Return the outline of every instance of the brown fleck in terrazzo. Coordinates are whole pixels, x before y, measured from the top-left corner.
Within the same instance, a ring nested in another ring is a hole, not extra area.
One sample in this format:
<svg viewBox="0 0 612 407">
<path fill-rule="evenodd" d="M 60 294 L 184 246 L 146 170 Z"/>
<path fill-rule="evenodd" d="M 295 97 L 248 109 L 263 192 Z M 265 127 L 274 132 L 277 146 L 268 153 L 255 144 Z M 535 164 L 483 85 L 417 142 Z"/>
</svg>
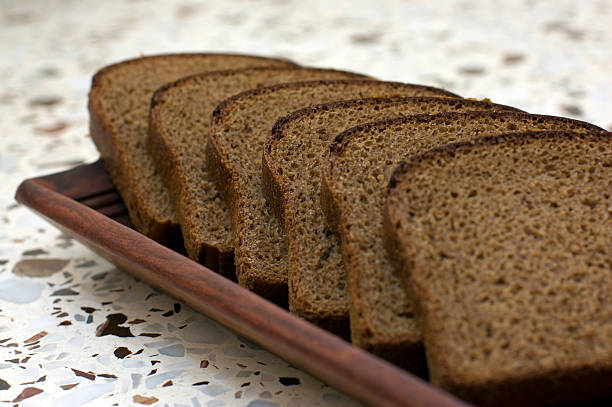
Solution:
<svg viewBox="0 0 612 407">
<path fill-rule="evenodd" d="M 100 337 L 101 336 L 112 335 L 120 337 L 134 337 L 129 327 L 125 327 L 119 326 L 127 321 L 127 317 L 121 313 L 107 315 L 105 322 L 97 327 L 96 336 Z"/>
<path fill-rule="evenodd" d="M 180 20 L 185 19 L 187 19 L 193 17 L 197 14 L 199 10 L 199 6 L 197 4 L 189 3 L 185 3 L 187 4 L 182 4 L 177 7 L 175 13 L 176 18 Z"/>
<path fill-rule="evenodd" d="M 353 34 L 350 38 L 351 42 L 357 45 L 366 45 L 373 44 L 379 41 L 382 37 L 382 33 L 378 32 L 369 32 L 365 33 L 359 33 Z"/>
<path fill-rule="evenodd" d="M 510 54 L 506 54 L 503 58 L 503 63 L 506 65 L 517 65 L 525 60 L 525 55 L 518 53 L 508 53 Z"/>
<path fill-rule="evenodd" d="M 37 341 L 49 334 L 45 331 L 42 331 L 29 338 L 24 341 L 25 344 L 32 344 L 32 343 Z"/>
<path fill-rule="evenodd" d="M 567 21 L 551 21 L 551 22 L 544 24 L 544 32 L 559 33 L 564 34 L 569 39 L 575 41 L 580 41 L 584 39 L 585 34 L 582 30 L 571 27 Z"/>
<path fill-rule="evenodd" d="M 33 129 L 37 134 L 46 135 L 52 135 L 60 132 L 66 129 L 69 125 L 67 122 L 63 121 L 58 121 L 58 122 L 44 126 L 37 126 Z"/>
<path fill-rule="evenodd" d="M 92 372 L 85 372 L 77 369 L 71 368 L 75 375 L 79 377 L 83 377 L 89 380 L 94 381 L 96 377 L 96 374 Z"/>
<path fill-rule="evenodd" d="M 54 106 L 62 102 L 62 98 L 57 96 L 39 96 L 32 99 L 28 102 L 30 107 L 49 107 Z"/>
<path fill-rule="evenodd" d="M 77 295 L 80 293 L 70 288 L 64 288 L 55 291 L 50 295 L 53 296 L 72 296 Z"/>
<path fill-rule="evenodd" d="M 97 265 L 96 261 L 90 260 L 76 265 L 75 268 L 88 268 Z"/>
<path fill-rule="evenodd" d="M 150 405 L 155 403 L 160 400 L 159 399 L 153 396 L 147 397 L 149 396 L 134 395 L 132 400 L 136 403 L 146 405 Z"/>
<path fill-rule="evenodd" d="M 158 337 L 162 334 L 156 333 L 141 333 L 137 336 L 151 337 L 152 338 Z"/>
<path fill-rule="evenodd" d="M 42 249 L 38 248 L 36 249 L 27 250 L 23 252 L 22 251 L 22 256 L 34 256 L 44 254 L 49 254 L 48 252 Z"/>
<path fill-rule="evenodd" d="M 43 390 L 35 387 L 26 387 L 16 398 L 12 400 L 12 402 L 17 403 L 29 398 L 37 395 L 43 392 Z"/>
<path fill-rule="evenodd" d="M 195 386 L 208 385 L 209 383 L 209 381 L 201 381 L 199 382 L 193 383 L 193 386 Z"/>
<path fill-rule="evenodd" d="M 49 258 L 51 259 L 24 259 L 15 264 L 12 271 L 17 275 L 31 277 L 47 277 L 63 269 L 70 261 L 65 259 Z M 30 251 L 34 255 L 47 253 L 43 250 L 38 249 Z M 28 251 L 27 251 L 22 254 L 27 255 Z"/>
<path fill-rule="evenodd" d="M 138 324 L 146 322 L 146 320 L 140 319 L 137 319 L 139 318 L 126 322 L 129 324 Z"/>
<path fill-rule="evenodd" d="M 458 70 L 459 73 L 463 75 L 470 76 L 479 76 L 484 74 L 485 73 L 485 69 L 484 67 L 476 66 L 467 66 L 463 67 L 460 67 Z"/>
</svg>

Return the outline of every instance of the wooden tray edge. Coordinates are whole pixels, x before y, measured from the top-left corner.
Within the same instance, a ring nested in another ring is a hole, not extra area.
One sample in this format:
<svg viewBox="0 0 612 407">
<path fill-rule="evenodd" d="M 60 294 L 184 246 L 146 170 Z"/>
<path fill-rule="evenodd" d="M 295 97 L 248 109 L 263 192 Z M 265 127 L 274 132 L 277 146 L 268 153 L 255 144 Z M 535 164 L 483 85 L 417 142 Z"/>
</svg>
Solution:
<svg viewBox="0 0 612 407">
<path fill-rule="evenodd" d="M 299 318 L 204 267 L 133 230 L 62 194 L 66 190 L 70 188 L 70 180 L 88 173 L 96 166 L 102 165 L 99 161 L 91 164 L 79 166 L 67 171 L 42 177 L 28 179 L 22 182 L 14 198 L 37 213 L 64 232 L 72 236 L 119 267 L 156 288 L 182 300 L 198 311 L 228 327 L 323 381 L 370 405 L 377 406 L 408 406 L 413 407 L 436 406 L 469 406 L 465 402 L 394 366 Z"/>
</svg>

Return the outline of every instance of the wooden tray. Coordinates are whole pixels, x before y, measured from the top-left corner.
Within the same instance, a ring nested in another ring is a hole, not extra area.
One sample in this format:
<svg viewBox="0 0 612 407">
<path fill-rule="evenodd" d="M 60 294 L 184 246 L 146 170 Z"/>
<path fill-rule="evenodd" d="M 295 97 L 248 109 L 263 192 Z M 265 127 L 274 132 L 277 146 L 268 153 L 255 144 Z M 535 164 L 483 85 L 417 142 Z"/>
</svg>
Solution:
<svg viewBox="0 0 612 407">
<path fill-rule="evenodd" d="M 119 267 L 151 285 L 185 302 L 195 309 L 228 327 L 323 381 L 370 405 L 385 406 L 468 406 L 464 402 L 404 371 L 297 317 L 184 256 L 163 246 L 131 229 L 127 211 L 100 160 L 92 164 L 82 165 L 67 171 L 42 177 L 25 180 L 17 189 L 16 200 L 29 207 L 66 233 L 72 236 Z"/>
</svg>

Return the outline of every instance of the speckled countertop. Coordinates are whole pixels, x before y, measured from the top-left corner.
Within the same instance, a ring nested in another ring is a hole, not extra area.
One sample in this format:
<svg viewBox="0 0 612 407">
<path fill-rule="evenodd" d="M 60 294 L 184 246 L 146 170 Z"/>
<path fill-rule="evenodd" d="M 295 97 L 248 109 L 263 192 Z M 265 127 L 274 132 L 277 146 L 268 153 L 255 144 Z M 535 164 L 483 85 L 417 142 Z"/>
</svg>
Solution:
<svg viewBox="0 0 612 407">
<path fill-rule="evenodd" d="M 285 56 L 303 64 L 361 71 L 381 78 L 443 86 L 466 97 L 487 98 L 532 112 L 563 115 L 586 120 L 612 130 L 612 6 L 606 1 L 391 1 L 341 1 L 181 2 L 155 1 L 104 2 L 98 1 L 0 1 L 0 269 L 0 404 L 27 406 L 129 405 L 208 406 L 354 405 L 354 401 L 175 300 L 144 285 L 64 235 L 12 199 L 17 186 L 25 178 L 56 172 L 98 158 L 88 134 L 86 99 L 92 74 L 103 65 L 144 54 L 181 51 L 228 51 Z"/>
</svg>

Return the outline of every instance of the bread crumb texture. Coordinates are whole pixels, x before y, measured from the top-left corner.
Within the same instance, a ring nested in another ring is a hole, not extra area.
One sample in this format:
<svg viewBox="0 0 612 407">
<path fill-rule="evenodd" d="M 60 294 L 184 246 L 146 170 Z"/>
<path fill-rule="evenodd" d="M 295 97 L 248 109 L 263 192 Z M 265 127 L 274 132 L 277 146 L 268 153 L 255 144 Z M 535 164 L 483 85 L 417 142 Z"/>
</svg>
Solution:
<svg viewBox="0 0 612 407">
<path fill-rule="evenodd" d="M 150 144 L 163 144 L 163 148 L 154 149 L 153 157 L 158 168 L 170 167 L 162 177 L 170 192 L 170 197 L 176 210 L 188 254 L 195 259 L 200 259 L 202 250 L 208 245 L 227 250 L 233 250 L 231 223 L 227 206 L 206 170 L 207 165 L 205 150 L 213 110 L 221 101 L 246 90 L 275 84 L 300 80 L 331 79 L 361 76 L 345 72 L 332 70 L 308 68 L 282 68 L 254 68 L 202 74 L 185 78 L 155 94 L 153 111 L 155 119 L 151 121 L 156 126 L 156 134 L 149 134 Z M 155 136 L 162 140 L 150 140 Z"/>
<path fill-rule="evenodd" d="M 497 134 L 520 131 L 567 130 L 579 132 L 605 132 L 594 125 L 570 119 L 513 112 L 474 112 L 464 113 L 448 112 L 435 115 L 424 115 L 401 118 L 356 127 L 337 136 L 324 177 L 324 183 L 330 192 L 339 220 L 346 268 L 356 275 L 355 285 L 351 287 L 351 301 L 358 309 L 351 324 L 358 329 L 364 342 L 396 341 L 398 327 L 405 327 L 403 332 L 412 334 L 406 340 L 418 340 L 417 333 L 409 324 L 414 324 L 413 313 L 408 297 L 401 285 L 399 275 L 387 259 L 383 245 L 382 216 L 387 187 L 393 169 L 412 156 L 449 143 L 473 140 L 486 134 Z M 381 309 L 380 313 L 368 313 L 372 309 Z M 372 339 L 375 332 L 382 339 Z"/>
<path fill-rule="evenodd" d="M 611 396 L 610 381 L 612 377 L 612 235 L 612 141 L 609 135 L 599 135 L 551 132 L 496 138 L 470 146 L 442 149 L 413 162 L 397 172 L 387 202 L 388 220 L 399 244 L 404 274 L 420 308 L 432 381 L 478 403 L 493 405 L 580 400 L 585 397 Z M 524 392 L 531 387 L 538 388 L 535 394 Z"/>
<path fill-rule="evenodd" d="M 420 114 L 430 114 L 448 111 L 467 111 L 482 110 L 491 111 L 514 110 L 505 106 L 456 98 L 447 98 L 420 96 L 405 96 L 388 98 L 370 98 L 329 103 L 297 111 L 277 122 L 272 135 L 268 140 L 264 152 L 265 165 L 271 170 L 273 181 L 282 193 L 283 217 L 288 244 L 289 285 L 297 288 L 293 304 L 301 303 L 300 309 L 315 308 L 322 312 L 339 314 L 346 313 L 349 308 L 350 279 L 357 277 L 345 270 L 340 247 L 335 236 L 327 225 L 320 204 L 321 169 L 329 157 L 329 147 L 335 136 L 353 126 L 382 119 Z M 369 314 L 386 314 L 388 310 L 383 302 L 377 302 L 372 308 L 358 311 Z M 355 325 L 351 330 L 354 344 L 363 344 L 361 337 L 364 333 Z M 392 320 L 392 314 L 388 317 L 395 333 L 406 328 L 405 324 Z M 406 95 L 423 93 L 426 89 L 406 89 Z M 318 302 L 315 295 L 322 297 Z"/>
<path fill-rule="evenodd" d="M 287 281 L 287 252 L 284 234 L 281 225 L 271 212 L 262 193 L 261 175 L 262 171 L 262 154 L 265 141 L 270 137 L 273 126 L 278 119 L 300 108 L 331 101 L 367 97 L 402 95 L 415 85 L 361 80 L 316 81 L 281 85 L 245 92 L 226 101 L 216 109 L 210 136 L 213 142 L 209 144 L 221 158 L 224 171 L 230 174 L 234 197 L 231 205 L 235 206 L 232 216 L 233 220 L 236 263 L 236 272 L 239 280 L 244 279 L 267 281 Z M 446 91 L 433 88 L 429 88 L 428 94 L 449 95 Z M 322 301 L 321 293 L 316 293 L 314 298 Z"/>
</svg>

